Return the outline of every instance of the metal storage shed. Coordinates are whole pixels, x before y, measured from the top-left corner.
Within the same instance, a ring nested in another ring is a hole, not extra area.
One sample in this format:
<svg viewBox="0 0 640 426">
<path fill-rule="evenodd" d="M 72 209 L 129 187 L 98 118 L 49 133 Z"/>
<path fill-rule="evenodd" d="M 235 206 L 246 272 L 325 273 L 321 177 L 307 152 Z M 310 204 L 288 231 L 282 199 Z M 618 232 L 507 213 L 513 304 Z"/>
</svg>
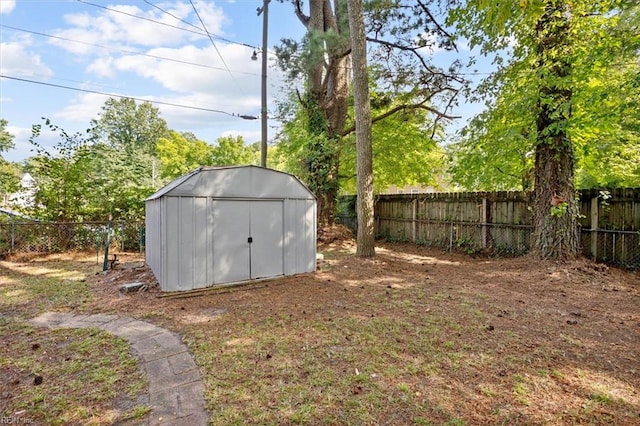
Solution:
<svg viewBox="0 0 640 426">
<path fill-rule="evenodd" d="M 159 283 L 162 291 L 184 291 L 224 284 L 314 271 L 316 262 L 316 201 L 314 195 L 294 175 L 255 166 L 235 166 L 231 167 L 202 167 L 171 182 L 145 200 L 146 216 L 146 261 Z"/>
</svg>

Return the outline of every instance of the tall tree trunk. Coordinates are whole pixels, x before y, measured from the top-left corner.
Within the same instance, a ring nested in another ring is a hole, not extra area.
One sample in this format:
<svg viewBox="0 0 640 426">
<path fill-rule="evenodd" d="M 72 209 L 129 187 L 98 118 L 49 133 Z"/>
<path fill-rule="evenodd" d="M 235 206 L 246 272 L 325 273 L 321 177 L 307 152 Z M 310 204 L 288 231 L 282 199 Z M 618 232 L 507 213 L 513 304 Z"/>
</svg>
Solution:
<svg viewBox="0 0 640 426">
<path fill-rule="evenodd" d="M 357 173 L 357 203 L 356 208 L 358 225 L 357 234 L 357 244 L 356 255 L 360 257 L 371 257 L 375 255 L 374 214 L 372 148 L 372 130 L 366 50 L 366 44 L 362 0 L 348 0 L 350 35 L 352 49 L 354 104 L 355 110 Z"/>
<path fill-rule="evenodd" d="M 540 18 L 536 27 L 538 66 L 542 83 L 538 105 L 537 126 L 537 142 L 535 156 L 535 182 L 533 202 L 533 252 L 542 259 L 567 260 L 577 257 L 579 250 L 577 231 L 577 218 L 578 210 L 574 185 L 574 156 L 572 144 L 567 135 L 567 123 L 571 113 L 571 100 L 572 92 L 569 80 L 571 71 L 569 42 L 568 37 L 570 21 L 569 11 L 564 0 L 546 0 L 544 13 Z"/>
<path fill-rule="evenodd" d="M 295 0 L 296 12 L 318 50 L 324 52 L 315 56 L 319 59 L 307 69 L 308 83 L 305 106 L 309 120 L 309 133 L 314 137 L 306 149 L 307 183 L 318 199 L 318 216 L 319 224 L 333 224 L 335 217 L 336 203 L 339 187 L 338 177 L 340 140 L 346 124 L 349 92 L 349 70 L 351 63 L 349 48 L 348 29 L 341 13 L 346 12 L 345 0 L 333 0 L 333 8 L 331 0 L 309 0 L 309 17 L 302 14 L 302 1 Z"/>
</svg>

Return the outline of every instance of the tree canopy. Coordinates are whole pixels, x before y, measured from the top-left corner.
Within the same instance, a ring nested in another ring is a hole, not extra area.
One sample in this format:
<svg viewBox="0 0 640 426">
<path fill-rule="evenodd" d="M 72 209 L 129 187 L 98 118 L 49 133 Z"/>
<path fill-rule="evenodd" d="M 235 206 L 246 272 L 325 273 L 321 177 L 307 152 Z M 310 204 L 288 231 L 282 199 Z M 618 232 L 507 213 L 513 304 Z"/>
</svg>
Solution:
<svg viewBox="0 0 640 426">
<path fill-rule="evenodd" d="M 500 67 L 480 88 L 480 94 L 489 100 L 487 111 L 472 122 L 460 143 L 452 148 L 454 159 L 453 172 L 469 186 L 503 183 L 511 185 L 517 182 L 524 188 L 529 188 L 531 179 L 530 169 L 533 164 L 533 250 L 543 258 L 567 259 L 578 255 L 578 246 L 575 223 L 578 213 L 575 198 L 575 171 L 581 167 L 585 173 L 591 148 L 616 139 L 615 145 L 625 145 L 620 139 L 629 139 L 621 132 L 605 133 L 621 126 L 625 120 L 608 110 L 602 113 L 610 93 L 598 93 L 605 76 L 612 72 L 618 75 L 619 59 L 633 57 L 637 66 L 637 49 L 628 49 L 621 41 L 621 22 L 631 3 L 623 0 L 586 2 L 569 0 L 542 0 L 496 3 L 483 0 L 469 0 L 451 11 L 450 18 L 472 45 L 480 45 L 482 52 L 497 52 L 496 61 Z M 483 173 L 479 168 L 480 164 L 489 170 Z M 633 31 L 626 38 L 634 38 Z"/>
<path fill-rule="evenodd" d="M 567 2 L 574 16 L 570 37 L 571 47 L 567 55 L 571 62 L 572 72 L 567 82 L 572 89 L 571 114 L 567 120 L 566 131 L 575 149 L 576 171 L 576 186 L 580 188 L 634 186 L 640 185 L 640 176 L 636 160 L 639 148 L 638 76 L 640 72 L 638 61 L 638 8 L 627 1 L 612 2 L 592 2 L 587 6 L 581 2 Z M 505 49 L 497 52 L 498 70 L 480 84 L 472 99 L 487 102 L 485 111 L 473 118 L 461 133 L 461 140 L 449 147 L 452 164 L 452 178 L 464 188 L 484 190 L 501 189 L 531 189 L 533 184 L 533 154 L 536 143 L 535 116 L 539 80 L 531 43 L 531 34 L 525 32 L 527 21 L 530 26 L 542 3 L 538 2 L 505 3 L 511 6 L 497 10 L 477 1 L 473 12 L 457 10 L 453 15 L 457 20 L 463 20 L 461 31 L 486 52 L 497 47 Z M 479 28 L 482 19 L 490 19 L 512 11 L 515 17 L 506 19 L 508 24 Z"/>
<path fill-rule="evenodd" d="M 374 190 L 380 192 L 392 185 L 452 183 L 455 188 L 490 190 L 546 188 L 539 198 L 542 211 L 549 212 L 548 199 L 551 194 L 571 201 L 574 187 L 640 186 L 640 64 L 640 6 L 632 0 L 520 0 L 516 2 L 492 2 L 488 0 L 382 1 L 363 2 L 363 19 L 366 44 Z M 203 165 L 258 164 L 258 148 L 238 136 L 224 136 L 215 141 L 201 141 L 193 133 L 172 131 L 156 107 L 127 98 L 107 100 L 85 133 L 68 134 L 49 120 L 35 126 L 32 141 L 38 153 L 24 164 L 40 184 L 39 217 L 73 220 L 104 219 L 110 213 L 117 218 L 143 218 L 143 198 L 171 179 Z M 348 23 L 347 0 L 289 1 L 306 32 L 302 40 L 283 40 L 277 48 L 278 64 L 287 73 L 290 90 L 278 107 L 277 116 L 283 123 L 276 142 L 270 149 L 270 165 L 299 175 L 319 197 L 322 220 L 331 221 L 337 194 L 356 192 L 357 149 L 354 51 Z M 467 87 L 473 101 L 486 103 L 485 111 L 474 117 L 452 142 L 444 146 L 446 127 L 455 118 L 451 111 L 465 89 L 465 65 L 457 59 L 435 66 L 436 51 L 455 52 L 460 41 L 470 44 L 493 60 L 497 71 L 483 80 L 477 88 Z M 17 183 L 18 168 L 0 158 L 1 189 L 10 192 L 9 182 Z M 47 151 L 38 144 L 38 133 L 48 130 L 59 135 L 57 146 Z M 0 121 L 0 154 L 13 145 L 5 119 Z M 567 201 L 566 211 L 575 216 L 571 202 Z M 539 174 L 548 166 L 548 175 Z M 545 221 L 557 221 L 547 215 Z"/>
<path fill-rule="evenodd" d="M 198 139 L 193 133 L 170 130 L 157 109 L 146 102 L 139 104 L 129 99 L 116 100 L 108 99 L 97 118 L 91 121 L 91 127 L 84 133 L 79 132 L 71 134 L 44 117 L 44 124 L 34 124 L 30 141 L 38 154 L 25 162 L 25 169 L 31 173 L 39 184 L 35 202 L 29 213 L 35 217 L 49 220 L 70 221 L 104 220 L 110 217 L 114 219 L 144 219 L 144 199 L 170 180 L 205 165 L 259 164 L 259 144 L 245 145 L 243 137 L 220 137 L 214 145 Z M 58 134 L 58 142 L 51 148 L 46 148 L 40 144 L 38 138 L 44 130 Z"/>
<path fill-rule="evenodd" d="M 285 123 L 284 141 L 302 141 L 304 148 L 299 151 L 305 160 L 300 172 L 319 199 L 320 207 L 320 222 L 331 222 L 342 175 L 341 167 L 344 138 L 354 132 L 351 104 L 351 83 L 350 76 L 352 47 L 349 38 L 345 0 L 325 1 L 311 1 L 307 12 L 301 1 L 292 0 L 295 12 L 307 31 L 302 41 L 284 40 L 277 51 L 280 66 L 289 74 L 296 95 L 289 98 L 298 100 L 297 108 L 288 107 L 281 110 L 288 113 L 280 116 Z M 455 49 L 452 38 L 442 23 L 444 17 L 438 6 L 449 3 L 445 1 L 435 3 L 391 1 L 365 3 L 365 30 L 369 63 L 375 71 L 376 86 L 388 97 L 388 102 L 379 105 L 378 113 L 371 118 L 375 130 L 378 121 L 407 110 L 419 110 L 435 118 L 428 121 L 436 128 L 445 120 L 454 118 L 450 113 L 463 80 L 458 74 L 461 64 L 454 60 L 448 67 L 439 67 L 433 64 L 430 53 L 436 48 Z M 286 123 L 299 119 L 299 124 L 290 126 Z M 304 75 L 304 84 L 294 84 Z"/>
</svg>

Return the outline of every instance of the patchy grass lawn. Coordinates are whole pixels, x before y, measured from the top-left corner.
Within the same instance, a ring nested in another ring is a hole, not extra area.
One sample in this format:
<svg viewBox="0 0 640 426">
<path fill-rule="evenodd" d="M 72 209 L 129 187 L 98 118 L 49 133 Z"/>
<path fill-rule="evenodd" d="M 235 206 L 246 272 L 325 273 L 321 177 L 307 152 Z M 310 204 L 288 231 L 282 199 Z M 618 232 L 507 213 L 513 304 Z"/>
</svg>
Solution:
<svg viewBox="0 0 640 426">
<path fill-rule="evenodd" d="M 144 267 L 124 261 L 121 269 L 106 276 L 90 276 L 73 297 L 76 311 L 122 313 L 180 332 L 193 353 L 203 375 L 212 424 L 413 424 L 417 425 L 538 424 L 602 424 L 631 425 L 640 424 L 640 282 L 638 274 L 611 269 L 583 260 L 561 265 L 536 261 L 530 258 L 502 259 L 473 258 L 405 244 L 380 244 L 376 259 L 355 259 L 351 243 L 320 246 L 326 257 L 319 272 L 185 298 L 158 298 L 158 290 L 121 296 L 118 285 L 134 281 L 152 282 L 152 276 Z M 39 314 L 41 309 L 65 309 L 65 302 L 39 302 L 40 308 L 12 304 L 12 309 L 21 316 Z"/>
<path fill-rule="evenodd" d="M 6 422 L 57 425 L 75 424 L 92 425 L 108 425 L 129 420 L 133 422 L 147 415 L 148 407 L 135 401 L 146 392 L 146 380 L 139 371 L 137 359 L 131 354 L 128 343 L 124 340 L 97 329 L 44 329 L 31 326 L 26 319 L 47 311 L 80 309 L 93 298 L 86 279 L 96 268 L 88 262 L 65 260 L 59 256 L 52 256 L 45 260 L 39 259 L 22 263 L 0 262 L 0 333 L 2 340 L 0 347 L 0 415 Z"/>
</svg>

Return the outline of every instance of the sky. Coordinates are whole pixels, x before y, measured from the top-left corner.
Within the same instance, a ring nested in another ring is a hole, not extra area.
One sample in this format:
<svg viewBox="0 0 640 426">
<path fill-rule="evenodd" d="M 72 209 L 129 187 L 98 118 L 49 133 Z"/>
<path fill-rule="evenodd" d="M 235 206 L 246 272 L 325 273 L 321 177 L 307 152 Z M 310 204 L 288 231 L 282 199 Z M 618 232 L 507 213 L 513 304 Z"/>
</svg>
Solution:
<svg viewBox="0 0 640 426">
<path fill-rule="evenodd" d="M 256 14 L 263 1 L 253 0 L 223 1 L 193 1 L 194 8 L 189 1 L 97 0 L 0 0 L 0 74 L 6 77 L 0 79 L 0 117 L 8 120 L 8 130 L 14 137 L 15 149 L 2 155 L 9 161 L 18 161 L 32 155 L 29 139 L 32 125 L 42 123 L 43 116 L 69 132 L 86 131 L 91 120 L 97 117 L 109 96 L 95 92 L 161 102 L 175 105 L 155 104 L 172 130 L 192 132 L 200 139 L 212 144 L 221 136 L 242 135 L 247 143 L 260 141 L 260 120 L 244 120 L 236 115 L 260 116 L 261 106 L 261 54 L 263 17 Z M 299 37 L 305 29 L 292 12 L 289 4 L 270 2 L 269 7 L 269 50 L 283 37 Z M 273 65 L 270 52 L 267 78 L 268 106 L 282 91 L 282 78 Z M 54 145 L 56 135 L 44 133 L 38 140 L 44 147 Z M 269 123 L 269 140 L 273 137 L 277 123 Z M 200 18 L 212 37 L 211 41 L 203 31 Z M 258 51 L 258 61 L 250 60 L 254 50 Z"/>
<path fill-rule="evenodd" d="M 20 161 L 34 154 L 29 140 L 33 124 L 43 124 L 42 116 L 69 133 L 86 130 L 109 96 L 125 96 L 154 103 L 171 130 L 191 132 L 208 143 L 213 143 L 221 136 L 242 135 L 247 144 L 260 141 L 260 120 L 244 120 L 238 115 L 259 116 L 261 109 L 261 55 L 263 19 L 255 10 L 264 4 L 261 0 L 210 1 L 108 0 L 0 0 L 0 79 L 0 117 L 8 121 L 8 132 L 14 135 L 15 148 L 2 156 L 8 161 Z M 291 4 L 271 1 L 269 5 L 268 46 L 269 67 L 267 75 L 268 110 L 274 110 L 275 99 L 285 94 L 282 76 L 273 63 L 273 46 L 283 38 L 300 39 L 305 30 L 293 12 Z M 56 144 L 56 134 L 44 131 L 37 141 L 45 148 Z M 269 141 L 276 134 L 279 124 L 269 117 Z M 250 60 L 255 49 L 258 53 L 258 61 Z M 207 37 L 202 24 L 212 36 Z"/>
</svg>

